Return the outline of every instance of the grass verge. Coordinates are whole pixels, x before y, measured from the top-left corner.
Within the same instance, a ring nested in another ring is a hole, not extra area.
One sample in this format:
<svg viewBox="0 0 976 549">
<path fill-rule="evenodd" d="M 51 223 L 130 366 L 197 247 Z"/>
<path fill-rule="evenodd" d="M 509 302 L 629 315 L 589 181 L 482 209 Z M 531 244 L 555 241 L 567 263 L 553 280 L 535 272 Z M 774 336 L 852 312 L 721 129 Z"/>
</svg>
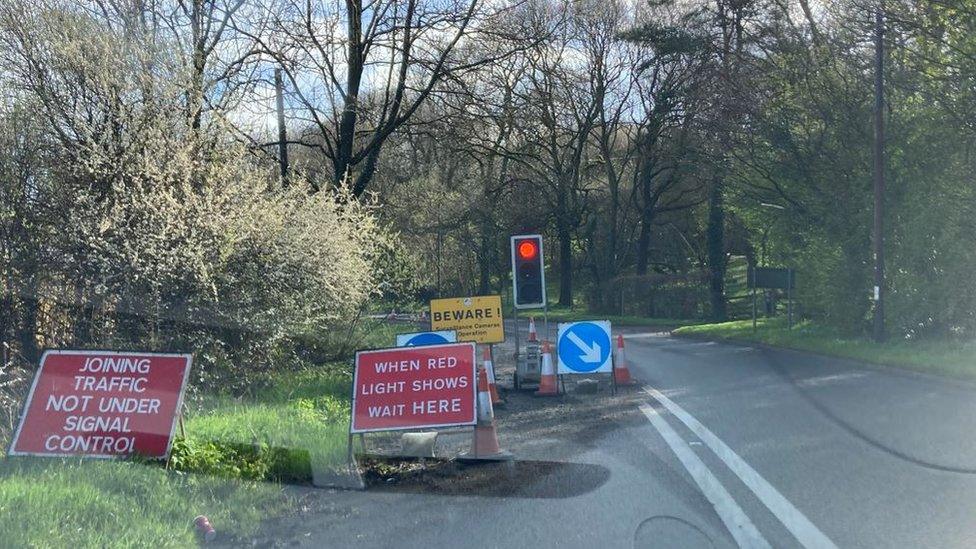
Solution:
<svg viewBox="0 0 976 549">
<path fill-rule="evenodd" d="M 271 375 L 247 397 L 209 396 L 205 411 L 189 415 L 185 420 L 186 437 L 175 440 L 169 470 L 158 463 L 69 459 L 0 458 L 0 545 L 7 547 L 187 547 L 197 543 L 191 520 L 198 514 L 206 514 L 222 535 L 246 539 L 258 529 L 263 520 L 290 509 L 293 503 L 278 482 L 310 482 L 312 467 L 329 468 L 344 462 L 348 427 L 351 367 L 344 362 Z"/>
<path fill-rule="evenodd" d="M 953 340 L 895 340 L 879 343 L 863 338 L 843 337 L 833 330 L 805 321 L 794 326 L 793 330 L 787 330 L 785 319 L 759 319 L 757 330 L 753 331 L 751 319 L 721 323 L 681 327 L 673 331 L 676 335 L 759 342 L 770 345 L 854 359 L 881 365 L 887 365 L 966 380 L 976 381 L 976 343 Z"/>
<path fill-rule="evenodd" d="M 223 532 L 248 535 L 255 531 L 263 517 L 280 512 L 289 502 L 277 484 L 249 482 L 202 475 L 191 475 L 133 461 L 117 462 L 100 460 L 7 458 L 0 461 L 0 538 L 4 547 L 184 547 L 197 544 L 191 520 L 198 514 L 206 514 L 214 525 Z"/>
</svg>

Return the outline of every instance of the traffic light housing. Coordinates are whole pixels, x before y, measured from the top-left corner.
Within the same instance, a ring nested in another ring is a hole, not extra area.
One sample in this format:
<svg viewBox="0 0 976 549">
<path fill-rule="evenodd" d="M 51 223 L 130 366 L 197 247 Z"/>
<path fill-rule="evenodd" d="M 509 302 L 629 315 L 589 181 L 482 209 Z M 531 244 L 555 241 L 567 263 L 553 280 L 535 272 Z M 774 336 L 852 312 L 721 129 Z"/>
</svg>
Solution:
<svg viewBox="0 0 976 549">
<path fill-rule="evenodd" d="M 538 235 L 517 235 L 511 237 L 511 248 L 512 258 L 514 303 L 516 309 L 537 308 L 546 306 L 546 293 L 543 256 L 542 237 Z"/>
</svg>

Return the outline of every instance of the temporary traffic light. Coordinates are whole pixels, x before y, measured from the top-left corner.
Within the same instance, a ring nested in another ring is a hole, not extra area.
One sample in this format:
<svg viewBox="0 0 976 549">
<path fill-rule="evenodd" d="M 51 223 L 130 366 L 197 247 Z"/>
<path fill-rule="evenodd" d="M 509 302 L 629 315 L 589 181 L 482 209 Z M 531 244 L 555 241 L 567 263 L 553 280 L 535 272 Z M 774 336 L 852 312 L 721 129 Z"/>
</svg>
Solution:
<svg viewBox="0 0 976 549">
<path fill-rule="evenodd" d="M 542 307 L 546 305 L 545 281 L 543 259 L 542 240 L 541 235 L 517 235 L 511 237 L 514 302 L 517 309 Z"/>
</svg>

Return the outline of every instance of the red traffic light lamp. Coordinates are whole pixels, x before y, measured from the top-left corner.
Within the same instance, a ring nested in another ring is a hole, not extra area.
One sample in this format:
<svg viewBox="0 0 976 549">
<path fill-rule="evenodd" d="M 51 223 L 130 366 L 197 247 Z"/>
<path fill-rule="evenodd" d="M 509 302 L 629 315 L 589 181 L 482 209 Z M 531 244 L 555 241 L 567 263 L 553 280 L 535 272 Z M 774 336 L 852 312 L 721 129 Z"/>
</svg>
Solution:
<svg viewBox="0 0 976 549">
<path fill-rule="evenodd" d="M 538 248 L 535 242 L 531 240 L 524 240 L 518 246 L 518 253 L 520 258 L 524 260 L 530 260 L 535 258 L 538 253 Z"/>
</svg>

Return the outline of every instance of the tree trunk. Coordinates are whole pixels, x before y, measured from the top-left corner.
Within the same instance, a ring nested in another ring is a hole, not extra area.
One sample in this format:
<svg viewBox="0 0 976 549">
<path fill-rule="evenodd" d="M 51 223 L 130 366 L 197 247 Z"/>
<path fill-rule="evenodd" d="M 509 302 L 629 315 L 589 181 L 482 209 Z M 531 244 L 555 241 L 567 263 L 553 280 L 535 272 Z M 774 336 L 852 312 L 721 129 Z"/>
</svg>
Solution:
<svg viewBox="0 0 976 549">
<path fill-rule="evenodd" d="M 707 232 L 707 249 L 709 284 L 711 311 L 711 319 L 716 322 L 721 322 L 727 320 L 727 312 L 724 291 L 724 283 L 726 267 L 724 229 L 724 205 L 723 190 L 724 184 L 720 176 L 713 180 L 709 193 L 709 202 Z"/>
<path fill-rule="evenodd" d="M 26 360 L 32 364 L 36 363 L 39 358 L 39 350 L 36 339 L 38 315 L 38 299 L 34 296 L 23 296 L 20 300 L 20 307 L 22 312 L 18 338 L 20 341 L 21 353 Z"/>
<path fill-rule="evenodd" d="M 479 295 L 486 295 L 490 293 L 490 284 L 493 243 L 492 237 L 493 233 L 490 221 L 486 212 L 482 217 L 480 231 L 480 249 L 478 254 L 479 274 Z"/>
<path fill-rule="evenodd" d="M 615 182 L 610 185 L 610 195 L 609 230 L 608 241 L 606 273 L 607 278 L 611 279 L 616 276 L 617 268 L 618 226 L 619 210 L 619 184 Z"/>
<path fill-rule="evenodd" d="M 276 93 L 276 102 L 278 133 L 278 146 L 280 181 L 282 188 L 288 188 L 288 177 L 289 165 L 287 139 L 287 131 L 285 122 L 284 101 L 284 95 L 282 73 L 281 68 L 276 68 L 274 73 Z"/>
<path fill-rule="evenodd" d="M 362 4 L 357 0 L 346 0 L 347 15 L 348 62 L 346 87 L 338 131 L 333 179 L 336 184 L 351 182 L 351 166 L 358 113 L 358 98 L 364 66 L 362 43 Z M 361 175 L 353 192 L 358 196 L 365 191 L 367 181 Z"/>
<path fill-rule="evenodd" d="M 572 216 L 569 210 L 569 186 L 561 176 L 558 180 L 557 210 L 555 218 L 558 244 L 559 248 L 559 276 L 560 288 L 558 304 L 562 307 L 571 308 L 573 303 L 573 290 L 572 286 L 573 274 L 572 249 Z"/>
<path fill-rule="evenodd" d="M 205 56 L 204 13 L 202 0 L 193 0 L 191 11 L 191 37 L 193 44 L 192 63 L 193 67 L 191 87 L 188 107 L 191 120 L 191 128 L 197 133 L 202 126 L 202 114 L 204 106 L 204 88 Z"/>
<path fill-rule="evenodd" d="M 655 205 L 652 190 L 652 181 L 653 177 L 651 161 L 645 157 L 645 160 L 641 162 L 641 172 L 639 179 L 641 202 L 641 225 L 638 240 L 636 263 L 636 274 L 640 276 L 646 275 L 648 270 L 651 227 L 653 222 Z"/>
<path fill-rule="evenodd" d="M 572 248 L 572 241 L 570 229 L 565 221 L 560 221 L 557 233 L 559 244 L 560 272 L 560 283 L 559 306 L 564 307 L 571 308 L 573 303 L 573 294 L 572 281 L 573 277 Z"/>
</svg>

